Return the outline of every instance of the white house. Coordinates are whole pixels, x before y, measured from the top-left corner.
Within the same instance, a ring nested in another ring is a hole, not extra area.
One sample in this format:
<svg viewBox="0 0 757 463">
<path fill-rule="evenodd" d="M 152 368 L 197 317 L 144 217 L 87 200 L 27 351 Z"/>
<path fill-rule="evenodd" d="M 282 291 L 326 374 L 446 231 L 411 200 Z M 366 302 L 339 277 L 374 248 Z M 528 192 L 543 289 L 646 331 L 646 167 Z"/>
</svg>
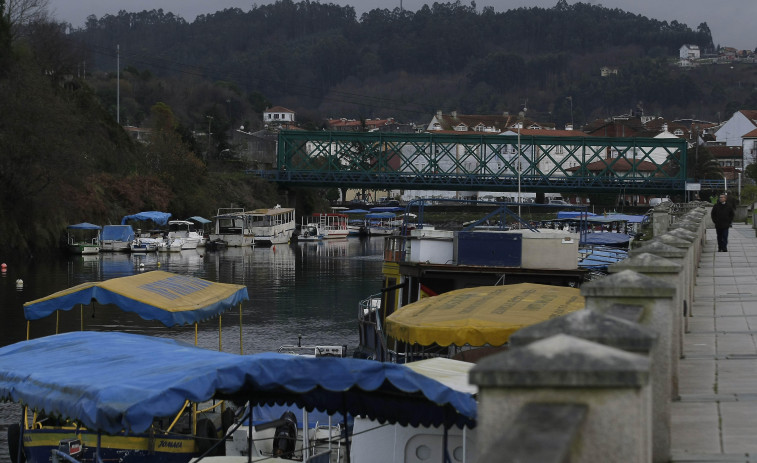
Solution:
<svg viewBox="0 0 757 463">
<path fill-rule="evenodd" d="M 734 113 L 729 120 L 720 127 L 715 134 L 717 144 L 723 144 L 727 146 L 743 146 L 743 136 L 751 132 L 757 128 L 757 110 L 741 110 Z"/>
<path fill-rule="evenodd" d="M 288 109 L 280 106 L 277 106 L 267 109 L 263 112 L 263 122 L 266 124 L 283 124 L 294 123 L 295 119 L 295 115 L 294 111 Z"/>
<path fill-rule="evenodd" d="M 700 49 L 698 45 L 690 44 L 684 44 L 679 51 L 679 55 L 681 59 L 700 59 Z"/>
<path fill-rule="evenodd" d="M 744 166 L 757 162 L 757 127 L 754 130 L 748 133 L 743 136 L 743 156 Z"/>
</svg>

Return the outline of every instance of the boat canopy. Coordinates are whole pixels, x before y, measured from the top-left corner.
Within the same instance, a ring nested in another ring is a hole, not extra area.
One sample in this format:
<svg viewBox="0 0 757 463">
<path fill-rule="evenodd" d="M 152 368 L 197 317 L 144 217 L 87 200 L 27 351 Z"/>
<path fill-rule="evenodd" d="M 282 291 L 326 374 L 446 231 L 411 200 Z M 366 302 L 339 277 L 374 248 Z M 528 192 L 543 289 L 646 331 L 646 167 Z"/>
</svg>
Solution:
<svg viewBox="0 0 757 463">
<path fill-rule="evenodd" d="M 216 316 L 249 298 L 246 286 L 212 282 L 194 277 L 159 271 L 153 271 L 134 275 L 97 282 L 84 283 L 73 287 L 24 304 L 24 315 L 27 320 L 34 320 L 46 317 L 58 310 L 68 311 L 78 304 L 89 304 L 93 299 L 101 304 L 113 304 L 124 311 L 133 312 L 147 320 L 157 320 L 167 326 L 191 324 Z"/>
<path fill-rule="evenodd" d="M 23 403 L 35 410 L 77 420 L 90 429 L 112 434 L 122 431 L 137 433 L 147 431 L 155 418 L 173 416 L 181 410 L 185 401 L 202 402 L 215 398 L 220 399 L 250 400 L 252 404 L 295 404 L 306 409 L 362 415 L 384 422 L 415 426 L 475 426 L 476 404 L 472 395 L 456 391 L 403 365 L 352 358 L 318 358 L 275 353 L 241 355 L 203 349 L 174 340 L 120 332 L 83 332 L 59 334 L 22 342 L 0 348 L 0 398 Z"/>
<path fill-rule="evenodd" d="M 597 216 L 596 214 L 591 212 L 583 211 L 559 211 L 557 214 L 557 219 L 578 219 Z"/>
<path fill-rule="evenodd" d="M 207 224 L 212 222 L 212 221 L 199 216 L 193 216 L 189 218 L 186 220 L 193 221 L 194 221 L 201 224 Z"/>
<path fill-rule="evenodd" d="M 343 211 L 343 213 L 348 214 L 364 214 L 369 212 L 368 210 L 362 209 L 349 209 L 351 210 L 347 210 Z"/>
<path fill-rule="evenodd" d="M 141 212 L 131 215 L 124 216 L 122 219 L 121 224 L 125 224 L 129 220 L 148 221 L 152 221 L 161 226 L 166 225 L 171 216 L 171 213 L 162 212 L 156 211 L 148 211 L 144 212 Z"/>
<path fill-rule="evenodd" d="M 380 206 L 376 207 L 373 207 L 369 210 L 374 213 L 387 212 L 394 212 L 403 211 L 404 209 L 403 207 L 393 206 Z"/>
<path fill-rule="evenodd" d="M 406 305 L 386 318 L 387 335 L 405 342 L 427 346 L 435 343 L 441 346 L 455 345 L 460 346 L 503 346 L 508 340 L 510 335 L 520 329 L 584 308 L 584 299 L 577 288 L 525 283 L 508 285 L 475 287 L 451 291 Z"/>
<path fill-rule="evenodd" d="M 93 224 L 85 222 L 84 223 L 74 224 L 75 225 L 70 225 L 67 227 L 68 229 L 83 230 L 99 230 L 103 228 L 98 225 Z"/>
<path fill-rule="evenodd" d="M 367 219 L 384 219 L 395 218 L 396 214 L 392 212 L 373 212 L 365 215 L 366 220 Z"/>
<path fill-rule="evenodd" d="M 117 241 L 128 242 L 134 240 L 134 231 L 131 225 L 104 225 L 101 237 L 103 241 Z"/>
</svg>

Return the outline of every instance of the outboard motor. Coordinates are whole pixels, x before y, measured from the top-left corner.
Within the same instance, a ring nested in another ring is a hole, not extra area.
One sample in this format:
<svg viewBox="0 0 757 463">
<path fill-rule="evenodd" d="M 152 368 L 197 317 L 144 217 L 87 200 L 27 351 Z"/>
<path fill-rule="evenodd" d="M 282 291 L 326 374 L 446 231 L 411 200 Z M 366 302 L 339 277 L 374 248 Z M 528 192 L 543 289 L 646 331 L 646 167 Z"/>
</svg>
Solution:
<svg viewBox="0 0 757 463">
<path fill-rule="evenodd" d="M 76 460 L 80 460 L 83 452 L 83 447 L 80 439 L 74 438 L 70 438 L 59 441 L 58 451 L 63 454 L 70 456 Z M 64 460 L 61 458 L 59 459 L 57 455 L 53 455 L 53 462 L 60 461 Z"/>
<path fill-rule="evenodd" d="M 289 459 L 293 459 L 297 436 L 297 419 L 294 413 L 290 411 L 287 411 L 279 418 L 285 422 L 276 427 L 273 442 L 273 450 L 274 456 Z"/>
</svg>

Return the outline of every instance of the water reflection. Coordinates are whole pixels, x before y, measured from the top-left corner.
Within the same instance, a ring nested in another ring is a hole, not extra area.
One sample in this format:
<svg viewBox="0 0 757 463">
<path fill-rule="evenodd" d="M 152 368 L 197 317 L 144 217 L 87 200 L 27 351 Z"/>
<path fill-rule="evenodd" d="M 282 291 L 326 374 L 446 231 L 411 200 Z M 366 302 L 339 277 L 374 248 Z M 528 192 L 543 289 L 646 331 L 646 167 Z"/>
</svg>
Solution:
<svg viewBox="0 0 757 463">
<path fill-rule="evenodd" d="M 198 345 L 217 350 L 220 344 L 224 351 L 249 353 L 276 350 L 280 345 L 296 343 L 301 334 L 303 344 L 346 345 L 350 351 L 358 342 L 356 323 L 358 301 L 379 290 L 383 238 L 364 239 L 350 238 L 259 248 L 232 248 L 211 252 L 201 249 L 170 253 L 131 254 L 125 253 L 105 253 L 89 256 L 74 256 L 59 260 L 20 262 L 9 264 L 0 281 L 4 320 L 0 327 L 0 338 L 5 345 L 25 339 L 26 323 L 23 316 L 23 303 L 84 282 L 104 280 L 154 270 L 163 270 L 225 283 L 245 284 L 251 299 L 243 304 L 240 337 L 240 317 L 237 309 L 224 314 L 219 327 L 218 319 L 200 325 Z M 117 330 L 179 339 L 191 343 L 195 341 L 193 327 L 165 327 L 155 322 L 146 321 L 133 314 L 106 307 L 89 305 L 32 322 L 30 331 L 31 337 L 41 337 L 58 331 L 89 330 Z M 19 419 L 20 408 L 13 404 L 2 404 L 0 408 L 0 463 L 8 463 L 7 440 L 7 425 Z M 16 279 L 24 279 L 24 289 L 18 293 L 15 288 Z"/>
</svg>

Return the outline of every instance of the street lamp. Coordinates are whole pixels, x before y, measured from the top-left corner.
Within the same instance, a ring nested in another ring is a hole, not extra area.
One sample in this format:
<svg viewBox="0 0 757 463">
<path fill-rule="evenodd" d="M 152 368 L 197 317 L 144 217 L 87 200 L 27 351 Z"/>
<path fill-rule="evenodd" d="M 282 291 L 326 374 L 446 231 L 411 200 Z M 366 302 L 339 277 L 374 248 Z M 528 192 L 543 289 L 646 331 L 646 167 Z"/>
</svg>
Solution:
<svg viewBox="0 0 757 463">
<path fill-rule="evenodd" d="M 573 101 L 572 96 L 565 97 L 570 101 L 570 105 L 571 123 L 571 130 L 574 130 L 573 108 Z"/>
<path fill-rule="evenodd" d="M 522 111 L 519 112 L 518 139 L 517 138 L 518 148 L 517 173 L 517 188 L 518 216 L 521 217 L 521 160 L 522 156 L 521 141 L 521 131 L 524 121 L 526 107 L 524 106 Z"/>
</svg>

